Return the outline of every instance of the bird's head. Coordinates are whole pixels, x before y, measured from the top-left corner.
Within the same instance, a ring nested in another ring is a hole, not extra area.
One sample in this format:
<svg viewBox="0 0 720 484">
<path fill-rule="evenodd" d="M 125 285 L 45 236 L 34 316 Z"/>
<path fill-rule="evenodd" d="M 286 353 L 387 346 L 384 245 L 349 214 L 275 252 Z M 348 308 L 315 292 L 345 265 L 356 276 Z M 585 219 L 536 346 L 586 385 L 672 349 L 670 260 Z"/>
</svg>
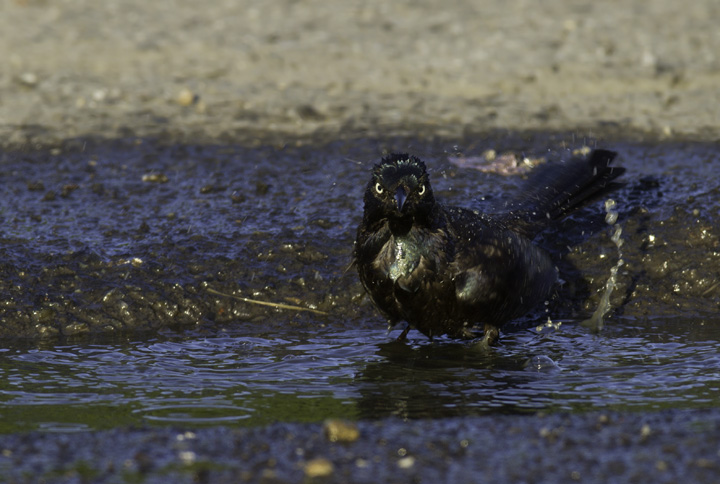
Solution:
<svg viewBox="0 0 720 484">
<path fill-rule="evenodd" d="M 372 177 L 366 189 L 364 200 L 366 217 L 373 219 L 387 218 L 394 222 L 403 220 L 411 222 L 428 216 L 434 207 L 435 201 L 425 165 L 419 158 L 403 153 L 393 153 L 384 158 L 374 167 Z"/>
</svg>

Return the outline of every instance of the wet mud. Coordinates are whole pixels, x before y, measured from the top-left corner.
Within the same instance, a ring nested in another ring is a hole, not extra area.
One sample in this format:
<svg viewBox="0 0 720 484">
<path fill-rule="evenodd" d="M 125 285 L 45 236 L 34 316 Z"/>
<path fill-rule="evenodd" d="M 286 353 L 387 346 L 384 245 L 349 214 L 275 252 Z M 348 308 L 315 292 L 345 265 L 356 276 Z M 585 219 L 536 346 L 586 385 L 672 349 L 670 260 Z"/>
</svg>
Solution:
<svg viewBox="0 0 720 484">
<path fill-rule="evenodd" d="M 278 424 L 252 429 L 213 428 L 191 431 L 170 428 L 153 430 L 123 429 L 93 433 L 0 435 L 0 469 L 11 482 L 119 482 L 214 482 L 268 482 L 279 483 L 302 482 L 363 483 L 388 482 L 520 482 L 537 483 L 618 481 L 625 482 L 712 482 L 718 472 L 717 441 L 720 431 L 720 419 L 712 412 L 665 411 L 645 416 L 610 412 L 581 415 L 552 414 L 531 419 L 506 416 L 404 422 L 394 418 L 356 424 L 329 423 L 308 425 Z M 350 428 L 343 435 L 328 431 L 330 425 Z M 104 451 L 110 441 L 116 450 L 109 454 Z"/>
<path fill-rule="evenodd" d="M 80 333 L 153 329 L 174 326 L 273 319 L 271 311 L 207 293 L 206 288 L 241 296 L 331 310 L 340 294 L 347 308 L 351 284 L 331 290 L 350 261 L 348 252 L 353 240 L 346 229 L 354 200 L 339 193 L 332 178 L 344 173 L 322 169 L 324 155 L 308 161 L 309 152 L 288 154 L 271 149 L 246 150 L 236 147 L 169 147 L 142 140 L 128 143 L 119 142 L 95 147 L 82 142 L 59 149 L 60 154 L 40 153 L 6 154 L 3 164 L 7 193 L 3 210 L 6 226 L 4 250 L 6 303 L 2 319 L 4 336 L 68 336 Z"/>
<path fill-rule="evenodd" d="M 148 138 L 117 141 L 78 140 L 40 151 L 7 151 L 2 154 L 3 195 L 0 210 L 3 219 L 0 333 L 3 338 L 69 337 L 75 335 L 229 324 L 298 325 L 329 324 L 349 328 L 382 323 L 364 296 L 351 263 L 354 233 L 362 212 L 361 196 L 371 166 L 386 149 L 409 149 L 427 159 L 440 198 L 451 204 L 491 211 L 494 203 L 521 189 L 523 176 L 494 174 L 447 161 L 459 157 L 484 161 L 489 149 L 511 159 L 527 157 L 551 163 L 583 145 L 570 146 L 570 137 L 536 134 L 521 136 L 486 134 L 471 140 L 358 139 L 315 146 L 271 146 L 265 147 L 168 145 Z M 712 175 L 718 159 L 712 144 L 675 143 L 649 144 L 607 141 L 602 145 L 620 152 L 618 164 L 626 167 L 625 185 L 612 195 L 619 207 L 623 263 L 611 301 L 614 314 L 625 318 L 712 317 L 718 308 L 720 261 L 717 221 L 720 186 Z M 560 318 L 594 310 L 619 253 L 604 219 L 602 200 L 554 226 L 537 241 L 555 256 L 563 279 L 549 317 Z M 215 293 L 324 311 L 329 316 L 260 306 Z"/>
</svg>

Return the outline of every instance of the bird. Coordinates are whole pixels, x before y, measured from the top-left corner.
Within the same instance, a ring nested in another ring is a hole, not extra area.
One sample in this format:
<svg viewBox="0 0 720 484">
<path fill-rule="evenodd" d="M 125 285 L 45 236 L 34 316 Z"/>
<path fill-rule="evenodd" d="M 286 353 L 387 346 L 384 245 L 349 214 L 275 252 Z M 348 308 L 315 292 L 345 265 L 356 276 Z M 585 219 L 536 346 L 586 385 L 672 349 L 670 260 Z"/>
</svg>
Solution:
<svg viewBox="0 0 720 484">
<path fill-rule="evenodd" d="M 622 185 L 614 180 L 625 172 L 624 168 L 611 165 L 618 153 L 603 149 L 594 149 L 585 156 L 577 155 L 564 162 L 545 163 L 534 169 L 521 189 L 490 214 L 477 209 L 446 205 L 436 200 L 425 163 L 416 156 L 405 153 L 390 153 L 374 166 L 364 193 L 363 217 L 357 229 L 353 258 L 362 284 L 374 305 L 387 320 L 389 331 L 404 320 L 407 324 L 397 340 L 403 341 L 412 327 L 432 339 L 443 335 L 464 340 L 480 338 L 473 329 L 483 326 L 482 345 L 489 347 L 497 343 L 503 325 L 526 314 L 549 299 L 555 289 L 559 277 L 557 268 L 548 252 L 535 243 L 534 239 L 555 221 Z"/>
</svg>

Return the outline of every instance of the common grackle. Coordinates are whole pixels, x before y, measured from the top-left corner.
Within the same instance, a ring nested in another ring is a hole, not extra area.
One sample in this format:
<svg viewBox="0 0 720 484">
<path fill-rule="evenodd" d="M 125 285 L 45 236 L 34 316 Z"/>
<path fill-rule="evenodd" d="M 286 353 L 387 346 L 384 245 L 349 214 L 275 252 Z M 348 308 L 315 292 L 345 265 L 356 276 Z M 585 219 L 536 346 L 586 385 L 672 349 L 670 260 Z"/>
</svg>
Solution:
<svg viewBox="0 0 720 484">
<path fill-rule="evenodd" d="M 548 163 L 535 169 L 521 191 L 504 204 L 500 212 L 489 214 L 436 202 L 425 165 L 419 158 L 403 153 L 390 154 L 375 166 L 364 195 L 364 217 L 358 228 L 354 251 L 354 259 L 362 283 L 375 305 L 388 320 L 390 328 L 402 321 L 409 323 L 397 340 L 404 340 L 411 326 L 429 337 L 446 334 L 452 337 L 466 339 L 475 338 L 471 328 L 480 323 L 484 325 L 483 345 L 491 345 L 497 342 L 500 328 L 507 322 L 525 314 L 550 297 L 558 277 L 557 270 L 548 253 L 533 243 L 533 239 L 553 221 L 562 217 L 579 206 L 620 185 L 612 181 L 624 172 L 624 168 L 611 166 L 616 152 L 597 149 L 585 157 L 574 157 L 566 162 Z"/>
</svg>

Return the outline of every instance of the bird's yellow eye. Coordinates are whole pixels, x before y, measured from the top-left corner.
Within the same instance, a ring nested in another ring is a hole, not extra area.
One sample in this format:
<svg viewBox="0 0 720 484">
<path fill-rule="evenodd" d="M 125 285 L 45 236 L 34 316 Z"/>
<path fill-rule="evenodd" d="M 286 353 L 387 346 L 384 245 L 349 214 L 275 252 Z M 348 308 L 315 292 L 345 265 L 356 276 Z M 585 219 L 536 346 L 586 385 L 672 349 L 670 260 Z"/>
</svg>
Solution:
<svg viewBox="0 0 720 484">
<path fill-rule="evenodd" d="M 424 184 L 421 184 L 418 193 L 419 196 L 421 196 L 425 193 L 426 189 L 426 188 Z"/>
<path fill-rule="evenodd" d="M 378 182 L 375 186 L 375 189 L 378 194 L 382 194 L 384 191 L 384 189 L 382 185 Z"/>
</svg>

